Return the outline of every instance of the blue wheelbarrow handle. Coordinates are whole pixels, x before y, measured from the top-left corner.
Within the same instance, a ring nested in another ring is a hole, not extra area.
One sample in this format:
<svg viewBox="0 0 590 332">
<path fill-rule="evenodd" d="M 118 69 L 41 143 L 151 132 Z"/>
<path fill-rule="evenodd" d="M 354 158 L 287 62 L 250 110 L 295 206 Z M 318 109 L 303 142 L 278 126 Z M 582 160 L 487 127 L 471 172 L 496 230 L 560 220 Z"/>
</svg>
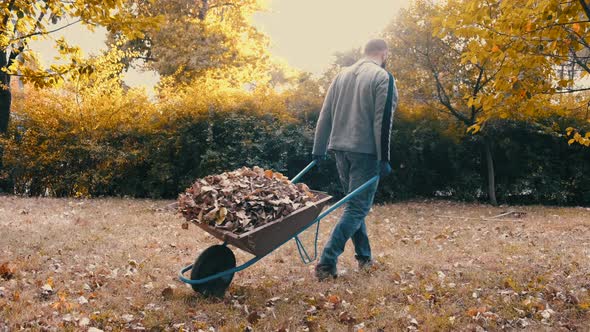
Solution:
<svg viewBox="0 0 590 332">
<path fill-rule="evenodd" d="M 376 175 L 365 183 L 344 197 L 327 209 L 316 218 L 312 224 L 322 219 L 336 209 L 342 205 L 346 203 L 355 196 L 357 195 L 379 180 L 379 175 Z M 317 162 L 316 160 L 313 160 L 298 174 L 291 180 L 292 184 L 298 182 L 302 176 L 306 174 Z"/>
<path fill-rule="evenodd" d="M 317 246 L 319 230 L 319 221 L 328 215 L 342 205 L 346 203 L 355 196 L 369 187 L 379 180 L 379 176 L 377 175 L 338 201 L 323 212 L 311 223 L 292 237 L 296 239 L 299 252 L 304 263 L 308 264 L 317 257 Z M 192 269 L 193 265 L 189 265 L 180 270 L 178 276 L 181 281 L 188 284 L 200 284 L 243 270 L 252 265 L 264 257 L 272 252 L 272 251 L 262 256 L 256 256 L 240 266 L 224 271 L 215 274 L 201 279 L 196 280 L 186 279 L 183 274 Z M 318 228 L 316 231 L 315 246 L 315 252 L 313 260 L 309 256 L 298 238 L 300 234 L 316 223 Z M 314 160 L 297 175 L 290 182 L 295 183 L 314 166 L 317 162 Z M 278 248 L 290 240 L 289 238 L 288 240 L 276 247 Z M 307 260 L 303 255 L 303 252 L 307 256 Z"/>
<path fill-rule="evenodd" d="M 311 162 L 299 173 L 291 180 L 292 183 L 296 183 L 312 168 L 318 163 L 316 162 L 318 161 L 314 160 Z"/>
</svg>

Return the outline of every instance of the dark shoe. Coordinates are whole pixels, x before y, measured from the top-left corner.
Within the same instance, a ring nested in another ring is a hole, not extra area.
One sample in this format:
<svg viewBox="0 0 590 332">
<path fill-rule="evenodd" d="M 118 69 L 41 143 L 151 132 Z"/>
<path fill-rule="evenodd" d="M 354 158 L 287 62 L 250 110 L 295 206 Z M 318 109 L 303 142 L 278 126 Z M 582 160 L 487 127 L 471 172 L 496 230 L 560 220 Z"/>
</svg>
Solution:
<svg viewBox="0 0 590 332">
<path fill-rule="evenodd" d="M 337 278 L 337 271 L 335 266 L 333 266 L 318 264 L 315 269 L 315 274 L 318 279 L 318 281 L 324 281 L 331 278 L 333 279 Z"/>
</svg>

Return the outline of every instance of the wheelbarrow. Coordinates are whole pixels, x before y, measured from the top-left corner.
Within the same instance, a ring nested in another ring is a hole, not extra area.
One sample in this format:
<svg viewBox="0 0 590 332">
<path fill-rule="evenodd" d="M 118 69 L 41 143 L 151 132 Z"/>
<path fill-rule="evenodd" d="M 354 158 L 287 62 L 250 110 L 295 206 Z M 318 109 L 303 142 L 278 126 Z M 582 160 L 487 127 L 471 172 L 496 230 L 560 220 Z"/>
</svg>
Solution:
<svg viewBox="0 0 590 332">
<path fill-rule="evenodd" d="M 320 221 L 325 217 L 359 193 L 363 191 L 380 179 L 377 175 L 344 197 L 322 212 L 332 197 L 325 193 L 316 191 L 312 191 L 318 198 L 314 205 L 303 207 L 286 216 L 239 235 L 204 224 L 196 223 L 199 227 L 223 242 L 221 245 L 213 245 L 202 252 L 197 258 L 194 264 L 183 267 L 179 273 L 179 280 L 192 286 L 193 290 L 206 296 L 222 297 L 233 279 L 234 274 L 251 266 L 293 238 L 297 245 L 299 254 L 304 264 L 309 264 L 317 258 L 318 251 L 317 249 Z M 299 238 L 299 234 L 316 224 L 313 256 L 310 256 Z M 236 257 L 228 245 L 231 245 L 253 255 L 251 259 L 239 266 L 236 266 Z M 315 159 L 292 179 L 291 183 L 297 183 L 316 163 Z M 191 270 L 190 279 L 185 277 L 185 273 Z"/>
</svg>

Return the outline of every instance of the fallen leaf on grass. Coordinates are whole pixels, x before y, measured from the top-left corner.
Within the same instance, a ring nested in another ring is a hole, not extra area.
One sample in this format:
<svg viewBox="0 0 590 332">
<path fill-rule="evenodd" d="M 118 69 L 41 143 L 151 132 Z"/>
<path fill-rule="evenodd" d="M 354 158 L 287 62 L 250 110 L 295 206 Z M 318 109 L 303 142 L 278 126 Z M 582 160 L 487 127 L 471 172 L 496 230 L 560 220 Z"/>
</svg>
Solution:
<svg viewBox="0 0 590 332">
<path fill-rule="evenodd" d="M 313 316 L 307 316 L 304 321 L 304 323 L 307 327 L 309 331 L 309 332 L 313 332 L 321 330 L 320 329 L 319 323 L 317 321 L 317 317 Z"/>
<path fill-rule="evenodd" d="M 261 317 L 259 313 L 257 311 L 253 311 L 248 315 L 247 320 L 250 324 L 255 324 L 259 321 Z"/>
<path fill-rule="evenodd" d="M 14 276 L 15 270 L 14 266 L 10 263 L 8 262 L 6 262 L 0 265 L 0 277 L 6 280 L 9 280 L 13 278 Z"/>
<path fill-rule="evenodd" d="M 356 319 L 351 315 L 347 312 L 341 312 L 338 317 L 338 318 L 341 323 L 350 324 L 354 324 L 356 321 Z"/>
<path fill-rule="evenodd" d="M 173 298 L 174 291 L 173 290 L 169 285 L 168 287 L 164 288 L 161 294 L 164 298 L 164 299 L 169 300 Z"/>
<path fill-rule="evenodd" d="M 530 296 L 521 303 L 528 309 L 534 312 L 538 312 L 542 311 L 546 309 L 546 305 L 542 302 L 542 300 L 537 298 L 531 297 Z"/>
<path fill-rule="evenodd" d="M 125 314 L 120 317 L 128 323 L 132 322 L 134 320 L 134 316 L 130 314 Z"/>
<path fill-rule="evenodd" d="M 48 299 L 54 294 L 52 286 L 48 283 L 47 283 L 41 287 L 41 291 L 40 295 L 41 299 L 46 300 Z"/>
<path fill-rule="evenodd" d="M 336 295 L 330 295 L 328 298 L 328 302 L 329 302 L 335 305 L 340 303 L 341 301 L 341 299 Z"/>
<path fill-rule="evenodd" d="M 541 316 L 546 320 L 550 319 L 553 314 L 556 312 L 550 309 L 546 309 L 541 312 Z"/>
<path fill-rule="evenodd" d="M 577 305 L 581 302 L 580 301 L 574 294 L 570 293 L 566 296 L 568 302 L 572 304 Z"/>
<path fill-rule="evenodd" d="M 471 308 L 467 310 L 467 315 L 471 317 L 474 317 L 478 315 L 478 314 L 482 314 L 488 311 L 488 308 L 485 306 L 481 306 L 483 307 Z"/>
<path fill-rule="evenodd" d="M 58 291 L 58 301 L 55 302 L 50 306 L 54 309 L 60 311 L 69 311 L 73 308 L 73 304 L 68 301 L 67 299 L 67 295 L 64 291 L 60 291 L 59 293 Z"/>
<path fill-rule="evenodd" d="M 274 297 L 272 298 L 268 300 L 267 299 L 266 306 L 269 307 L 274 306 L 276 303 L 277 302 L 282 298 L 279 297 Z"/>
<path fill-rule="evenodd" d="M 90 323 L 90 322 L 89 318 L 85 317 L 81 318 L 78 324 L 81 327 L 85 327 L 89 325 Z"/>
</svg>

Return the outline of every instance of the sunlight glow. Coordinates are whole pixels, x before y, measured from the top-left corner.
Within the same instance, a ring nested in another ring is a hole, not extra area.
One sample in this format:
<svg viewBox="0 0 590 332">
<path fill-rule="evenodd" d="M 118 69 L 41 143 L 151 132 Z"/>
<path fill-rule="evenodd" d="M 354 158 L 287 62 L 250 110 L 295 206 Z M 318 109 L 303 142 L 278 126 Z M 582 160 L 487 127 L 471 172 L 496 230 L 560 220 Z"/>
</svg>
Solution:
<svg viewBox="0 0 590 332">
<path fill-rule="evenodd" d="M 270 9 L 266 12 L 256 14 L 254 24 L 271 38 L 272 54 L 286 59 L 291 66 L 317 74 L 321 74 L 332 62 L 334 52 L 345 51 L 363 46 L 366 41 L 380 35 L 382 31 L 396 15 L 399 9 L 408 5 L 411 0 L 367 0 L 363 1 L 349 0 L 268 0 Z"/>
</svg>

